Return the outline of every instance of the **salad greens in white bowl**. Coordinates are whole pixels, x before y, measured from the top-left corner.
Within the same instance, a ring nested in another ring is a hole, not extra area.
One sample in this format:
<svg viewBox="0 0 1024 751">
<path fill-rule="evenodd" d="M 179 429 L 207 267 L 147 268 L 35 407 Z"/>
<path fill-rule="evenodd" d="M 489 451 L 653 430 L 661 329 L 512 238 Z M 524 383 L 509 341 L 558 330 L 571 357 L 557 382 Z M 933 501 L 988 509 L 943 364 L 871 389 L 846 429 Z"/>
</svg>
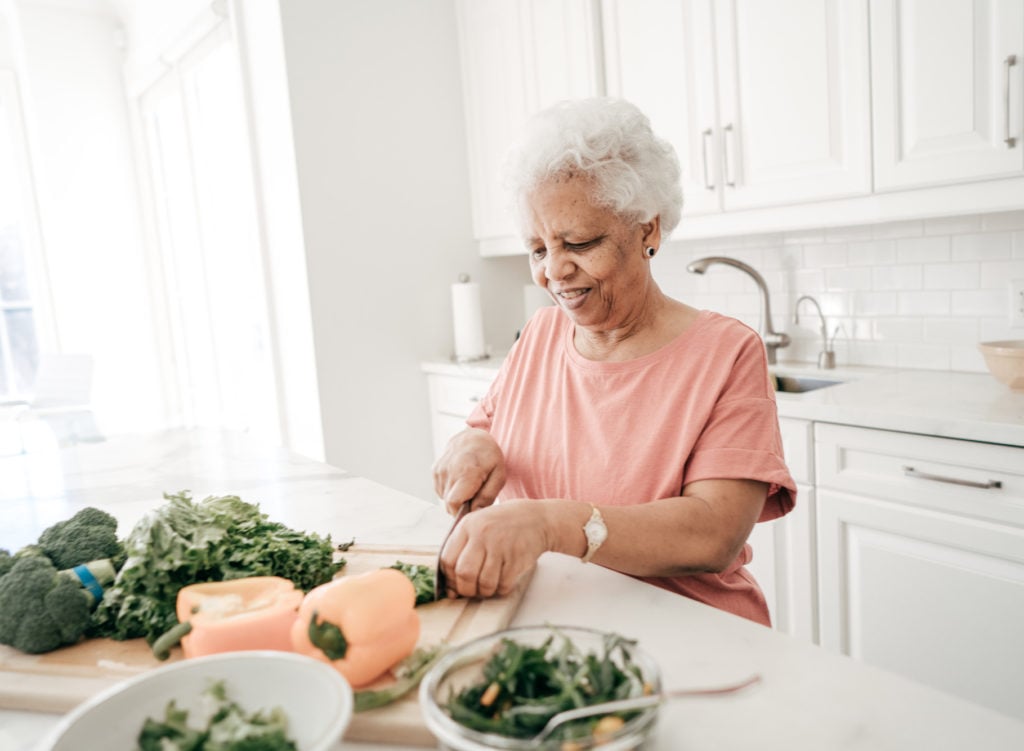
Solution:
<svg viewBox="0 0 1024 751">
<path fill-rule="evenodd" d="M 229 749 L 231 740 L 258 736 L 268 751 L 324 751 L 335 748 L 348 726 L 353 713 L 353 695 L 350 686 L 336 670 L 322 662 L 293 653 L 277 651 L 248 651 L 219 654 L 176 662 L 123 681 L 72 710 L 43 742 L 39 751 L 79 751 L 83 749 L 161 749 L 161 736 L 171 740 L 182 735 L 193 744 L 196 737 L 206 734 L 208 747 Z M 182 747 L 206 748 L 185 743 Z"/>
</svg>

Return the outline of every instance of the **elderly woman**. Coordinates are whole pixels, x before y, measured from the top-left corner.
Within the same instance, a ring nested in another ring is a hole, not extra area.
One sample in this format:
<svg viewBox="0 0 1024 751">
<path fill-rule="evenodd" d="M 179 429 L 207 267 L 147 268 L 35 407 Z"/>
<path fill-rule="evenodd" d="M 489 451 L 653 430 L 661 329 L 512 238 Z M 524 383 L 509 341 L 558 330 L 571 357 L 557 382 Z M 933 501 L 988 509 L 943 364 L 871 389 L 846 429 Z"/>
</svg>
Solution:
<svg viewBox="0 0 1024 751">
<path fill-rule="evenodd" d="M 783 460 L 773 389 L 769 380 L 764 346 L 756 332 L 739 321 L 671 299 L 658 288 L 651 271 L 652 260 L 679 220 L 682 202 L 678 164 L 671 146 L 653 135 L 647 118 L 631 104 L 612 98 L 563 103 L 536 116 L 510 163 L 510 175 L 534 282 L 546 290 L 556 305 L 538 311 L 525 326 L 488 393 L 433 467 L 436 490 L 451 513 L 470 502 L 472 510 L 452 532 L 441 557 L 451 594 L 485 597 L 507 593 L 543 552 L 554 551 L 597 563 L 766 625 L 770 624 L 765 598 L 744 565 L 752 558 L 747 539 L 755 523 L 780 517 L 793 507 L 797 490 Z"/>
</svg>

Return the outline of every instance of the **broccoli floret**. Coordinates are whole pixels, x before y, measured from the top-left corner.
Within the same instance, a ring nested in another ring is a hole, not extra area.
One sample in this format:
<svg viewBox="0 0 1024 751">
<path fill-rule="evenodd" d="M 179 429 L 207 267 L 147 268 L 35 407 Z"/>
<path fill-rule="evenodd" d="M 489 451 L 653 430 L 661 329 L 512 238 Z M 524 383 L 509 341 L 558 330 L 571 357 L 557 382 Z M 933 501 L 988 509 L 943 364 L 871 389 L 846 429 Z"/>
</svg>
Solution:
<svg viewBox="0 0 1024 751">
<path fill-rule="evenodd" d="M 73 580 L 60 574 L 47 558 L 39 556 L 16 557 L 12 567 L 0 580 L 0 642 L 24 652 L 35 654 L 51 651 L 61 646 L 77 642 L 89 626 L 93 598 Z"/>
<path fill-rule="evenodd" d="M 48 528 L 41 534 L 38 542 L 43 551 L 58 569 L 67 569 L 94 560 L 108 558 L 114 561 L 115 567 L 119 567 L 124 555 L 123 546 L 116 535 L 117 521 L 113 516 L 99 509 L 88 507 L 81 510 L 69 519 L 55 524 Z"/>
<path fill-rule="evenodd" d="M 8 550 L 0 548 L 0 577 L 2 577 L 13 567 L 15 560 Z"/>
</svg>

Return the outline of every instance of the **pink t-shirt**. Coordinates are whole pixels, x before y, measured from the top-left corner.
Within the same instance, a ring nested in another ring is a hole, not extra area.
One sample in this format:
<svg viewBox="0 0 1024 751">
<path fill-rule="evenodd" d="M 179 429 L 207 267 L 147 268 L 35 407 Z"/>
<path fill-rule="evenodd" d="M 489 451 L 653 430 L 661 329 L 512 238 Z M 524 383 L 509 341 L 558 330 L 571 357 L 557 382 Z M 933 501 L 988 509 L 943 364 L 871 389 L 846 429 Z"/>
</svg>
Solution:
<svg viewBox="0 0 1024 751">
<path fill-rule="evenodd" d="M 704 479 L 751 479 L 769 483 L 769 495 L 758 521 L 778 518 L 793 508 L 797 489 L 784 462 L 773 389 L 769 381 L 764 347 L 757 333 L 737 320 L 703 310 L 693 325 L 666 345 L 643 357 L 621 362 L 593 362 L 580 356 L 573 345 L 574 324 L 556 307 L 548 307 L 534 314 L 505 360 L 493 385 L 466 423 L 489 431 L 503 450 L 508 478 L 499 498 L 565 498 L 601 505 L 632 505 L 680 495 L 685 484 Z M 725 572 L 643 580 L 769 626 L 767 606 L 758 585 L 743 567 L 752 557 L 749 544 Z"/>
</svg>

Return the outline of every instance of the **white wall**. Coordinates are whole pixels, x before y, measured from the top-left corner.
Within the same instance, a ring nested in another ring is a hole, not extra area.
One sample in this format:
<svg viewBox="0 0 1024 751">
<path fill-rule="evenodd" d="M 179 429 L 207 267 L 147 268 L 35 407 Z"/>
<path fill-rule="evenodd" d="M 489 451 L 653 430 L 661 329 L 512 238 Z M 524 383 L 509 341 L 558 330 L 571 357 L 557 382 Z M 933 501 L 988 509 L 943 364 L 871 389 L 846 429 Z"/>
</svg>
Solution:
<svg viewBox="0 0 1024 751">
<path fill-rule="evenodd" d="M 27 125 L 53 309 L 55 338 L 43 346 L 71 353 L 88 353 L 94 356 L 93 403 L 105 432 L 146 429 L 163 422 L 159 372 L 149 305 L 137 190 L 126 107 L 121 78 L 121 52 L 117 45 L 118 27 L 113 17 L 29 3 L 9 3 L 11 35 L 0 44 L 12 44 Z"/>
<path fill-rule="evenodd" d="M 759 299 L 755 285 L 745 274 L 724 266 L 712 266 L 703 278 L 686 272 L 686 264 L 704 255 L 732 256 L 748 262 L 763 274 L 770 290 L 774 328 L 787 331 L 796 339 L 790 347 L 778 351 L 779 361 L 814 362 L 821 347 L 817 316 L 810 305 L 802 306 L 800 327 L 793 325 L 794 302 L 803 294 L 813 295 L 822 306 L 831 333 L 841 323 L 843 330 L 834 342 L 838 364 L 985 372 L 986 368 L 976 345 L 981 341 L 1024 338 L 1024 329 L 1009 327 L 1009 279 L 1024 279 L 1024 211 L 991 214 L 681 243 L 668 246 L 655 260 L 655 275 L 664 291 L 693 305 L 735 316 L 756 328 L 760 325 Z"/>
<path fill-rule="evenodd" d="M 452 0 L 346 0 L 308 0 L 280 3 L 290 92 L 327 462 L 423 498 L 434 498 L 429 472 L 432 459 L 427 390 L 419 362 L 453 350 L 449 286 L 462 271 L 482 282 L 488 340 L 497 350 L 510 346 L 522 312 L 522 285 L 528 281 L 526 258 L 480 259 L 471 238 L 471 220 L 454 5 Z"/>
</svg>

